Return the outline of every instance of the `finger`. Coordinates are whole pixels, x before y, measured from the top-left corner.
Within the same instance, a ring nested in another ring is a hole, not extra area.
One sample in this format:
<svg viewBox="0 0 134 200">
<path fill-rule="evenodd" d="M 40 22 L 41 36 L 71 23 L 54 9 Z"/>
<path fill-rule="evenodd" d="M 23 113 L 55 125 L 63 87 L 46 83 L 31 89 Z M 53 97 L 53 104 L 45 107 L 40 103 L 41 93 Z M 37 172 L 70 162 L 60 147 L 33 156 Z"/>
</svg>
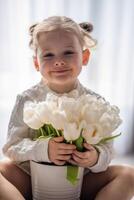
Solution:
<svg viewBox="0 0 134 200">
<path fill-rule="evenodd" d="M 87 149 L 91 151 L 95 150 L 95 148 L 91 145 L 87 143 L 84 143 L 84 147 Z"/>
<path fill-rule="evenodd" d="M 63 143 L 59 145 L 59 149 L 65 149 L 63 150 L 67 149 L 65 150 L 69 149 L 67 150 L 72 150 L 76 149 L 76 146 L 72 144 L 67 144 Z"/>
<path fill-rule="evenodd" d="M 82 159 L 84 159 L 82 158 L 86 159 L 90 156 L 89 155 L 88 153 L 90 152 L 86 153 L 88 152 L 80 152 L 76 150 L 75 151 L 74 149 L 73 154 Z"/>
<path fill-rule="evenodd" d="M 67 162 L 66 161 L 56 160 L 53 162 L 57 165 L 63 165 Z"/>
<path fill-rule="evenodd" d="M 63 161 L 67 161 L 72 157 L 69 155 L 59 155 L 58 157 L 57 155 L 57 160 Z"/>
<path fill-rule="evenodd" d="M 71 149 L 72 150 L 68 149 L 58 149 L 58 154 L 62 155 L 66 155 L 71 154 L 75 151 Z"/>
<path fill-rule="evenodd" d="M 89 161 L 86 159 L 82 159 L 73 154 L 72 156 L 73 160 L 79 164 L 83 164 Z"/>
<path fill-rule="evenodd" d="M 64 140 L 63 136 L 59 136 L 61 137 L 54 137 L 53 139 L 54 141 L 59 143 L 63 141 Z"/>
</svg>

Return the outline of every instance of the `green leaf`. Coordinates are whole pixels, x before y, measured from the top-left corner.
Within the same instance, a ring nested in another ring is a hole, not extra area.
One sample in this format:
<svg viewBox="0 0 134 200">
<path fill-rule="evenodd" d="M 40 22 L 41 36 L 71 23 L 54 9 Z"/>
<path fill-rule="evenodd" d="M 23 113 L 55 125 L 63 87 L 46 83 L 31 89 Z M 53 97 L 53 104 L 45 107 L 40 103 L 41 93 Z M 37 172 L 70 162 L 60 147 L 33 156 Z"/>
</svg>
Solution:
<svg viewBox="0 0 134 200">
<path fill-rule="evenodd" d="M 47 136 L 41 136 L 36 139 L 36 140 L 41 139 L 46 139 L 50 137 L 49 135 Z"/>
<path fill-rule="evenodd" d="M 76 185 L 78 180 L 77 176 L 78 178 L 78 171 L 79 167 L 77 166 L 68 165 L 67 168 L 67 177 L 66 177 L 68 181 L 72 183 L 72 185 Z"/>
<path fill-rule="evenodd" d="M 76 140 L 74 141 L 76 142 L 74 142 L 76 146 L 78 151 L 82 152 L 84 148 L 83 145 L 84 140 L 82 136 L 81 136 Z"/>
<path fill-rule="evenodd" d="M 107 137 L 104 138 L 99 141 L 100 142 L 95 145 L 98 145 L 103 144 L 118 137 L 122 134 L 120 133 L 118 134 L 113 136 Z"/>
</svg>

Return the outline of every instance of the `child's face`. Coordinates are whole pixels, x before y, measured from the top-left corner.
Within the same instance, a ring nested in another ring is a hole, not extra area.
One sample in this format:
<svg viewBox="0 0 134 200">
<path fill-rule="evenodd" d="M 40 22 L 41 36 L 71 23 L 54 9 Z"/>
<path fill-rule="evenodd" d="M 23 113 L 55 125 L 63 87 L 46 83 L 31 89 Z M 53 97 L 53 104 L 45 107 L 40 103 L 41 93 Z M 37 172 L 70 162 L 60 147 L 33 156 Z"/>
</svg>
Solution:
<svg viewBox="0 0 134 200">
<path fill-rule="evenodd" d="M 37 53 L 37 57 L 38 65 L 36 65 L 36 69 L 41 73 L 45 80 L 47 80 L 48 84 L 52 86 L 54 84 L 60 86 L 61 85 L 66 87 L 68 84 L 73 85 L 76 81 L 77 78 L 81 71 L 83 65 L 85 61 L 84 59 L 85 59 L 83 55 L 83 51 L 79 41 L 76 35 L 75 34 L 71 34 L 62 30 L 58 31 L 55 31 L 47 33 L 43 34 L 45 33 L 40 34 L 39 41 L 39 47 Z M 88 62 L 88 58 L 87 57 L 86 63 Z"/>
</svg>

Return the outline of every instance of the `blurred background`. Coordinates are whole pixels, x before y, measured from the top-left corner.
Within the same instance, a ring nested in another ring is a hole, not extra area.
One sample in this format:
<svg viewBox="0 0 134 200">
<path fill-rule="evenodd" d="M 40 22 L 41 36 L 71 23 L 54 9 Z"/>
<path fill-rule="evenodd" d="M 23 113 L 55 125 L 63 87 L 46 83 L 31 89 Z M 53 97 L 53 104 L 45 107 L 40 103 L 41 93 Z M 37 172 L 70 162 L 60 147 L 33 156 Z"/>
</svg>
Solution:
<svg viewBox="0 0 134 200">
<path fill-rule="evenodd" d="M 118 158 L 128 158 L 127 161 L 134 164 L 134 109 L 134 31 L 134 0 L 61 0 L 0 0 L 0 149 L 1 149 L 6 139 L 7 129 L 9 118 L 16 99 L 16 95 L 26 89 L 35 84 L 40 80 L 40 76 L 34 69 L 32 61 L 32 51 L 28 48 L 29 39 L 28 30 L 30 25 L 53 15 L 64 15 L 72 18 L 79 23 L 86 21 L 90 22 L 95 26 L 92 35 L 98 42 L 97 47 L 92 50 L 92 57 L 88 66 L 84 69 L 79 78 L 81 82 L 92 90 L 102 95 L 112 104 L 116 104 L 121 109 L 121 118 L 123 119 L 123 123 L 117 131 L 123 133 L 115 142 L 115 150 Z M 0 151 L 0 157 L 2 157 L 2 153 Z"/>
</svg>

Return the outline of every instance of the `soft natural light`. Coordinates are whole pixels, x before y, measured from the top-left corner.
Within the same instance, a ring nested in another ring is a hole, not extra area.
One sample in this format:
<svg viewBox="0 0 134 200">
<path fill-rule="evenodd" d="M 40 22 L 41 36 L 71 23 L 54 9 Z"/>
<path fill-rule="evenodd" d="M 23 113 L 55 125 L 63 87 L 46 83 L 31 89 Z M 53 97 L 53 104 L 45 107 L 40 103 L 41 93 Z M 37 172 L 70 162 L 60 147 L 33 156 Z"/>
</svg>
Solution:
<svg viewBox="0 0 134 200">
<path fill-rule="evenodd" d="M 134 103 L 134 58 L 133 54 L 134 50 L 134 42 L 133 38 L 134 34 L 134 27 L 133 23 L 134 15 L 134 0 L 118 0 L 120 1 L 112 0 L 94 0 L 83 0 L 81 5 L 80 1 L 74 0 L 48 0 L 50 1 L 42 0 L 22 0 L 10 0 L 6 1 L 2 0 L 0 8 L 0 22 L 1 26 L 0 39 L 0 53 L 1 57 L 0 62 L 0 67 L 1 71 L 0 76 L 0 94 L 1 98 L 0 105 L 0 150 L 5 141 L 7 129 L 9 119 L 17 94 L 35 84 L 40 80 L 40 76 L 34 69 L 32 62 L 32 51 L 29 50 L 28 45 L 29 40 L 28 31 L 28 27 L 33 23 L 35 23 L 51 15 L 65 15 L 71 17 L 78 22 L 89 21 L 94 25 L 93 37 L 98 40 L 98 45 L 92 51 L 91 59 L 88 66 L 84 68 L 80 78 L 81 82 L 86 86 L 105 97 L 110 102 L 119 106 L 121 110 L 121 115 L 123 119 L 123 124 L 118 131 L 122 131 L 122 136 L 115 141 L 115 148 L 119 153 L 124 154 L 131 151 L 133 147 L 133 137 Z"/>
</svg>

